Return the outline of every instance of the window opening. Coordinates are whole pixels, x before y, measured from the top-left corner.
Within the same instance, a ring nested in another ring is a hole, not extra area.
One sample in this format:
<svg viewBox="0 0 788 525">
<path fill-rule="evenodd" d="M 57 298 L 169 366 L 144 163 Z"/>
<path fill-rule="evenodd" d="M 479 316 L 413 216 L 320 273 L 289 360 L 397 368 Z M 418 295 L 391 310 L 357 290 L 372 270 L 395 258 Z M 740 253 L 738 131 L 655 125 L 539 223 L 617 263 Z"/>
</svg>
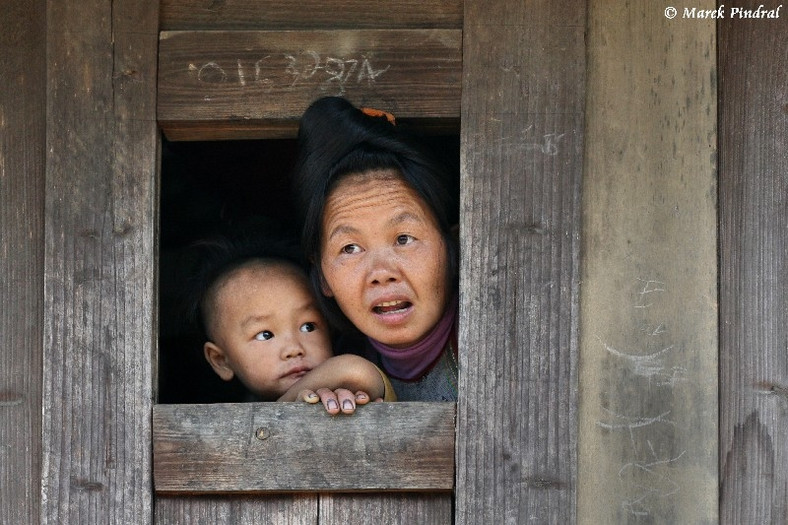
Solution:
<svg viewBox="0 0 788 525">
<path fill-rule="evenodd" d="M 189 265 L 187 250 L 195 241 L 248 221 L 273 220 L 283 225 L 293 225 L 295 217 L 290 197 L 289 176 L 297 151 L 295 139 L 177 142 L 162 140 L 160 222 L 159 295 L 160 307 L 158 402 L 165 404 L 235 402 L 243 400 L 245 391 L 237 381 L 224 382 L 212 371 L 203 356 L 201 337 L 183 320 L 181 300 Z M 459 136 L 453 135 L 431 135 L 424 138 L 447 167 L 451 177 L 448 185 L 458 203 L 459 192 Z M 452 218 L 458 224 L 458 210 L 454 209 Z"/>
</svg>

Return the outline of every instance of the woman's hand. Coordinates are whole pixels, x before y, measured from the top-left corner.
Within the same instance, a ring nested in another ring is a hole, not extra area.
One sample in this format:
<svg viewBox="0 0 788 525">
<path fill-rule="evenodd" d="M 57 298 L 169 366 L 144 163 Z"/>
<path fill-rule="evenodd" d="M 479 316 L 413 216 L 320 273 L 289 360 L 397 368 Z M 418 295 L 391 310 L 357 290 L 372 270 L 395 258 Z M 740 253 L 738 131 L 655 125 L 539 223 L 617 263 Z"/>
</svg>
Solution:
<svg viewBox="0 0 788 525">
<path fill-rule="evenodd" d="M 334 415 L 340 413 L 353 414 L 357 406 L 366 404 L 372 399 L 382 401 L 386 393 L 386 386 L 380 371 L 370 362 L 356 355 L 346 354 L 329 358 L 298 380 L 285 394 L 280 397 L 278 401 L 303 401 L 313 404 L 321 401 L 328 413 Z"/>
<path fill-rule="evenodd" d="M 366 404 L 371 400 L 367 392 L 357 391 L 354 395 L 349 389 L 339 388 L 332 390 L 328 388 L 319 388 L 317 391 L 303 390 L 298 394 L 298 399 L 311 404 L 322 402 L 327 412 L 333 415 L 341 412 L 344 414 L 353 414 L 357 405 L 362 405 Z M 377 400 L 382 401 L 379 397 Z"/>
</svg>

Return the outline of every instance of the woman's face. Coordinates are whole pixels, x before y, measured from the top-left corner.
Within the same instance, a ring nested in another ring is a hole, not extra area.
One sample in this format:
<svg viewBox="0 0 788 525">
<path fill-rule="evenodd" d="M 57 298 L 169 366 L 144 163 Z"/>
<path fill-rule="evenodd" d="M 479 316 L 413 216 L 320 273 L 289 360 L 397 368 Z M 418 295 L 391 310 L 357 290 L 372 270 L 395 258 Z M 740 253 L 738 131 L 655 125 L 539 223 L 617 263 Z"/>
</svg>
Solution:
<svg viewBox="0 0 788 525">
<path fill-rule="evenodd" d="M 328 196 L 322 222 L 321 261 L 324 294 L 334 298 L 345 315 L 362 332 L 373 339 L 393 347 L 410 346 L 425 337 L 441 318 L 450 298 L 450 280 L 447 247 L 431 210 L 416 192 L 400 178 L 396 170 L 384 170 L 345 176 Z"/>
</svg>

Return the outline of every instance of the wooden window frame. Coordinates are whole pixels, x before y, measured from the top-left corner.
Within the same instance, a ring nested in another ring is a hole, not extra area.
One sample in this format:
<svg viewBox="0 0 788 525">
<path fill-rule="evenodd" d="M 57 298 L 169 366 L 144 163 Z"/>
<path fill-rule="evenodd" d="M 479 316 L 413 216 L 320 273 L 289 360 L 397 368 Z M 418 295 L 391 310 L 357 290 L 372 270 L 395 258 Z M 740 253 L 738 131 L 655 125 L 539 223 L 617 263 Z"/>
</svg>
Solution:
<svg viewBox="0 0 788 525">
<path fill-rule="evenodd" d="M 384 18 L 345 20 L 344 28 L 329 11 L 324 20 L 312 12 L 306 29 L 293 22 L 303 15 L 278 11 L 279 23 L 270 16 L 255 17 L 247 11 L 237 15 L 227 12 L 207 24 L 196 8 L 179 11 L 187 2 L 163 2 L 159 52 L 157 113 L 160 127 L 169 140 L 273 139 L 294 137 L 299 116 L 312 100 L 322 95 L 342 95 L 359 104 L 394 111 L 400 125 L 416 127 L 429 133 L 459 132 L 461 68 L 461 1 L 432 0 L 423 4 L 421 19 Z M 352 417 L 328 415 L 319 407 L 287 403 L 210 404 L 206 405 L 153 405 L 153 459 L 155 491 L 160 495 L 260 492 L 333 492 L 366 491 L 451 492 L 454 485 L 455 403 L 388 403 L 363 406 Z M 321 10 L 324 2 L 314 2 L 313 10 Z M 349 5 L 347 13 L 361 12 Z"/>
</svg>

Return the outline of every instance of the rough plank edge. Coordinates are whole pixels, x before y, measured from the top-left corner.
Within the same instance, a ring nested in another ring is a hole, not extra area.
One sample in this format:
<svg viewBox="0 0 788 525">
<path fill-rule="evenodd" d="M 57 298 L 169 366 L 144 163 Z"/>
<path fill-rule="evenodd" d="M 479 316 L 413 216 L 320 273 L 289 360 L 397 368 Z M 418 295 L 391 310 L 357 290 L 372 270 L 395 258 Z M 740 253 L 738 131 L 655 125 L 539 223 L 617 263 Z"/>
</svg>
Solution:
<svg viewBox="0 0 788 525">
<path fill-rule="evenodd" d="M 382 5 L 361 0 L 344 0 L 341 5 L 320 0 L 304 0 L 295 4 L 279 0 L 231 0 L 219 3 L 190 0 L 166 0 L 161 3 L 160 22 L 162 30 L 199 29 L 261 29 L 378 28 L 461 28 L 463 23 L 463 0 L 431 0 L 388 3 Z M 393 5 L 400 9 L 388 8 Z"/>
<path fill-rule="evenodd" d="M 171 142 L 186 141 L 256 140 L 263 139 L 291 139 L 296 137 L 299 123 L 297 119 L 272 119 L 270 120 L 254 120 L 234 121 L 224 120 L 206 121 L 172 120 L 160 121 L 159 125 L 166 138 Z M 460 121 L 459 116 L 446 118 L 424 118 L 398 119 L 398 125 L 409 127 L 425 135 L 451 135 L 458 134 L 460 129 Z"/>
</svg>

